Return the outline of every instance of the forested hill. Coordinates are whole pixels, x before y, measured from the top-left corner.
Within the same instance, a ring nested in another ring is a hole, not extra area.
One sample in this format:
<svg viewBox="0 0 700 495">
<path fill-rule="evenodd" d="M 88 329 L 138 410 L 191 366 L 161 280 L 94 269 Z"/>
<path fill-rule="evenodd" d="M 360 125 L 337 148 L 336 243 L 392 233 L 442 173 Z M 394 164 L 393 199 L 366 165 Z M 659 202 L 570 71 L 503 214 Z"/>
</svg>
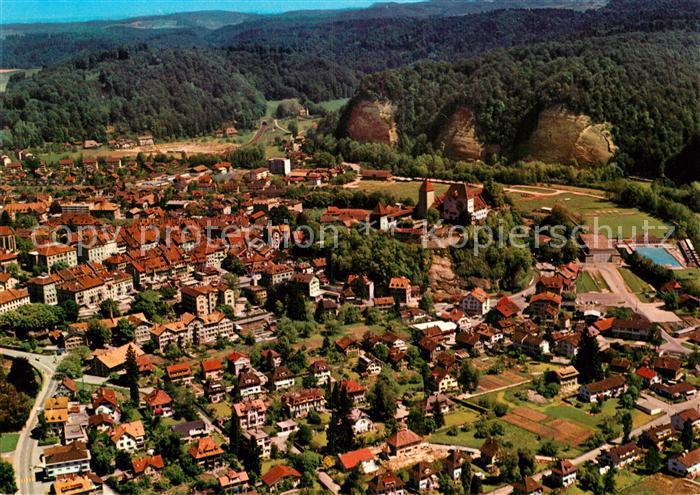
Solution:
<svg viewBox="0 0 700 495">
<path fill-rule="evenodd" d="M 572 39 L 628 32 L 655 32 L 673 30 L 697 31 L 700 27 L 700 0 L 613 0 L 604 8 L 581 12 L 568 9 L 504 9 L 464 16 L 417 19 L 408 17 L 345 20 L 332 23 L 302 25 L 291 27 L 285 23 L 263 23 L 252 27 L 246 23 L 222 28 L 208 35 L 209 42 L 223 46 L 247 44 L 251 45 L 282 46 L 324 58 L 330 58 L 342 65 L 352 67 L 364 73 L 398 67 L 422 60 L 453 60 L 477 55 L 497 47 L 505 47 L 541 41 Z"/>
<path fill-rule="evenodd" d="M 435 0 L 408 4 L 381 3 L 366 9 L 339 11 L 293 12 L 282 15 L 251 16 L 222 12 L 207 12 L 138 18 L 115 22 L 106 21 L 79 23 L 24 25 L 0 25 L 1 42 L 0 67 L 29 68 L 50 66 L 90 50 L 104 50 L 146 43 L 152 48 L 190 48 L 194 46 L 226 47 L 243 44 L 290 48 L 364 70 L 386 69 L 423 59 L 452 59 L 456 56 L 470 56 L 495 46 L 505 46 L 538 40 L 558 39 L 562 36 L 581 36 L 633 31 L 653 31 L 697 27 L 698 0 L 613 0 L 604 7 L 605 0 Z"/>
<path fill-rule="evenodd" d="M 358 81 L 353 72 L 327 61 L 314 59 L 276 50 L 153 49 L 135 48 L 100 52 L 43 70 L 35 77 L 13 79 L 3 99 L 1 126 L 10 126 L 11 133 L 5 133 L 6 144 L 23 147 L 48 141 L 59 142 L 88 139 L 105 140 L 107 125 L 115 125 L 117 134 L 150 131 L 161 138 L 199 135 L 220 127 L 222 123 L 235 119 L 239 127 L 250 127 L 265 113 L 265 100 L 307 96 L 317 101 L 350 96 Z"/>
<path fill-rule="evenodd" d="M 12 77 L 2 100 L 0 126 L 10 129 L 3 136 L 11 146 L 22 147 L 55 140 L 104 139 L 107 127 L 112 124 L 118 133 L 152 132 L 159 138 L 202 134 L 220 126 L 223 121 L 234 119 L 244 128 L 263 113 L 263 100 L 299 97 L 317 101 L 352 96 L 363 75 L 428 60 L 453 60 L 476 56 L 497 48 L 567 40 L 581 40 L 630 32 L 697 32 L 700 20 L 700 0 L 612 0 L 605 8 L 580 12 L 570 9 L 500 10 L 456 17 L 401 16 L 394 18 L 351 19 L 335 22 L 309 15 L 282 17 L 274 22 L 266 18 L 214 30 L 186 28 L 135 29 L 122 25 L 103 29 L 105 36 L 94 38 L 95 31 L 16 36 L 2 40 L 2 66 L 11 66 L 20 61 L 49 57 L 55 62 L 71 50 L 83 50 L 80 56 L 52 65 L 30 77 Z M 514 142 L 514 123 L 522 120 L 522 104 L 515 99 L 480 132 L 494 133 L 509 146 Z M 540 64 L 551 70 L 555 55 L 546 51 L 527 54 L 533 68 Z M 534 68 L 526 69 L 530 80 L 523 90 L 531 91 L 548 80 Z M 518 78 L 501 81 L 504 93 L 521 90 Z M 660 62 L 667 49 L 660 40 L 650 59 Z M 673 81 L 661 84 L 652 90 L 685 91 Z M 627 61 L 613 57 L 605 70 L 615 73 L 617 65 L 630 65 Z M 689 125 L 674 128 L 672 148 Z M 626 111 L 620 101 L 609 104 L 620 114 Z M 406 136 L 413 133 L 409 119 L 404 120 Z M 644 73 L 634 72 L 643 87 L 646 83 Z M 507 5 L 521 0 L 500 0 L 493 5 Z M 666 65 L 667 75 L 676 73 L 676 66 Z M 597 109 L 591 117 L 614 110 Z M 427 98 L 436 109 L 444 104 Z M 585 94 L 587 87 L 573 86 L 575 90 Z M 538 0 L 537 5 L 551 4 L 553 0 Z M 494 75 L 505 70 L 496 63 Z M 594 79 L 605 76 L 590 69 Z M 428 102 L 416 102 L 417 107 L 427 108 Z M 432 7 L 451 2 L 427 2 Z M 644 100 L 644 92 L 630 91 Z M 687 66 L 692 56 L 678 62 Z M 667 152 L 652 155 L 667 158 Z M 472 61 L 463 66 L 485 63 Z M 125 41 L 136 32 L 135 40 Z M 596 105 L 609 105 L 599 100 Z"/>
<path fill-rule="evenodd" d="M 612 136 L 619 149 L 615 161 L 630 173 L 656 177 L 691 140 L 700 130 L 700 79 L 700 34 L 688 32 L 637 33 L 591 38 L 575 41 L 542 43 L 504 50 L 495 50 L 484 57 L 454 63 L 426 63 L 367 76 L 341 120 L 340 133 L 345 132 L 353 106 L 362 101 L 388 101 L 396 108 L 394 119 L 404 148 L 409 149 L 415 140 L 435 142 L 440 131 L 457 108 L 468 108 L 474 115 L 477 139 L 516 159 L 519 147 L 532 129 L 541 111 L 552 106 L 559 106 L 590 116 L 594 122 L 612 123 Z"/>
</svg>

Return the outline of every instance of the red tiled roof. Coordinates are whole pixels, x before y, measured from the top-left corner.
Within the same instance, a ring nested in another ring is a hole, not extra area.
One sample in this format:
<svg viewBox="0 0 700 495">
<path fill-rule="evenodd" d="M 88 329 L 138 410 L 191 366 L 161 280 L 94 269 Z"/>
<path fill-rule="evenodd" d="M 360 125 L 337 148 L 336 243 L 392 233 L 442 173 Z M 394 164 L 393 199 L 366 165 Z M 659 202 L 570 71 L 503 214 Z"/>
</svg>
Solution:
<svg viewBox="0 0 700 495">
<path fill-rule="evenodd" d="M 416 444 L 422 442 L 422 437 L 418 435 L 411 430 L 406 428 L 398 431 L 389 437 L 386 441 L 388 445 L 392 446 L 397 449 Z"/>
<path fill-rule="evenodd" d="M 284 465 L 278 465 L 271 468 L 268 472 L 263 475 L 261 479 L 268 487 L 272 487 L 284 478 L 288 477 L 299 478 L 301 477 L 301 473 L 300 473 L 295 469 L 291 467 Z"/>
<path fill-rule="evenodd" d="M 364 448 L 349 452 L 339 455 L 339 460 L 341 464 L 346 471 L 349 471 L 362 462 L 374 459 L 375 456 L 369 448 Z"/>
<path fill-rule="evenodd" d="M 164 463 L 163 459 L 161 455 L 155 455 L 132 460 L 132 466 L 135 473 L 139 474 L 145 471 L 149 465 L 155 469 L 164 469 Z"/>
</svg>

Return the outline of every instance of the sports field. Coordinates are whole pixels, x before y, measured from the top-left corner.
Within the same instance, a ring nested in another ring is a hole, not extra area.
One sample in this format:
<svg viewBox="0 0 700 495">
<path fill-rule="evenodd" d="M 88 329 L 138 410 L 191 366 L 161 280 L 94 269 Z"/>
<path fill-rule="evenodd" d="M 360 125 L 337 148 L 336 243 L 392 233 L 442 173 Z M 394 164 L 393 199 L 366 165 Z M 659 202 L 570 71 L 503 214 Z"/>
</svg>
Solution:
<svg viewBox="0 0 700 495">
<path fill-rule="evenodd" d="M 549 193 L 544 193 L 547 188 L 540 186 L 534 188 L 527 186 L 510 186 L 510 188 L 520 192 L 508 192 L 516 208 L 527 216 L 534 214 L 546 215 L 546 209 L 552 208 L 557 204 L 562 205 L 572 212 L 581 216 L 585 224 L 590 228 L 607 229 L 602 233 L 611 234 L 613 238 L 629 238 L 635 235 L 642 235 L 646 226 L 650 236 L 662 237 L 668 229 L 664 222 L 634 208 L 624 208 L 606 199 L 593 196 L 602 196 L 603 192 L 595 190 L 587 190 L 579 188 L 575 191 L 558 189 L 559 186 L 552 186 Z"/>
</svg>

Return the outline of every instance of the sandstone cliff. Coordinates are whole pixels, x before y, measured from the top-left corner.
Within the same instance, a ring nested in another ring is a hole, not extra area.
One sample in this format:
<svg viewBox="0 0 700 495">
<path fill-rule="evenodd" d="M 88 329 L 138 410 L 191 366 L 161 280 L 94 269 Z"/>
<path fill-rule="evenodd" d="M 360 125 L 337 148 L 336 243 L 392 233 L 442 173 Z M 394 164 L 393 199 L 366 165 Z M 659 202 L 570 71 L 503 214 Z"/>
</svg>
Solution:
<svg viewBox="0 0 700 495">
<path fill-rule="evenodd" d="M 444 152 L 446 156 L 454 160 L 479 160 L 485 157 L 487 150 L 483 143 L 480 142 L 476 134 L 476 126 L 472 110 L 465 107 L 459 107 L 450 117 L 439 133 L 437 140 L 437 146 L 444 146 Z"/>
<path fill-rule="evenodd" d="M 549 162 L 570 163 L 575 160 L 579 165 L 596 167 L 607 164 L 617 149 L 609 131 L 609 125 L 605 123 L 593 123 L 590 117 L 586 115 L 575 114 L 561 107 L 550 107 L 540 113 L 534 130 L 524 145 L 524 158 Z"/>
<path fill-rule="evenodd" d="M 398 144 L 398 133 L 395 121 L 395 114 L 396 110 L 390 102 L 386 102 L 362 100 L 354 104 L 350 112 L 347 124 L 347 133 L 353 139 L 364 142 L 378 142 L 393 145 Z"/>
</svg>

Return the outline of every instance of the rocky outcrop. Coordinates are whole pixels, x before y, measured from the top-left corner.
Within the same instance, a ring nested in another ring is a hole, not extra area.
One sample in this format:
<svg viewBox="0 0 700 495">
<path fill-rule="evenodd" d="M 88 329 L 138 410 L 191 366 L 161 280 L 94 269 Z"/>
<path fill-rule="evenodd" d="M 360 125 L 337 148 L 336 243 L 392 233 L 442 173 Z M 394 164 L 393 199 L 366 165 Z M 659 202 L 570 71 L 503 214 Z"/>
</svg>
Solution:
<svg viewBox="0 0 700 495">
<path fill-rule="evenodd" d="M 476 127 L 473 113 L 470 108 L 463 107 L 459 107 L 450 117 L 440 131 L 437 140 L 438 147 L 443 147 L 445 155 L 454 160 L 478 160 L 484 158 L 487 151 L 485 145 L 479 141 L 476 132 Z"/>
<path fill-rule="evenodd" d="M 395 114 L 396 110 L 390 102 L 386 102 L 362 100 L 357 102 L 353 105 L 349 115 L 346 129 L 348 136 L 355 140 L 363 142 L 376 142 L 394 145 L 398 143 L 398 133 L 395 120 Z"/>
<path fill-rule="evenodd" d="M 562 107 L 551 107 L 546 109 L 539 114 L 535 128 L 524 146 L 524 158 L 547 162 L 570 163 L 574 161 L 580 165 L 595 167 L 607 164 L 614 154 L 617 148 L 614 143 L 607 123 L 593 123 L 588 115 L 575 114 Z"/>
<path fill-rule="evenodd" d="M 466 293 L 464 281 L 454 273 L 451 260 L 449 256 L 441 256 L 437 254 L 433 254 L 431 266 L 429 270 L 430 289 L 435 302 L 450 302 L 463 298 Z"/>
</svg>

